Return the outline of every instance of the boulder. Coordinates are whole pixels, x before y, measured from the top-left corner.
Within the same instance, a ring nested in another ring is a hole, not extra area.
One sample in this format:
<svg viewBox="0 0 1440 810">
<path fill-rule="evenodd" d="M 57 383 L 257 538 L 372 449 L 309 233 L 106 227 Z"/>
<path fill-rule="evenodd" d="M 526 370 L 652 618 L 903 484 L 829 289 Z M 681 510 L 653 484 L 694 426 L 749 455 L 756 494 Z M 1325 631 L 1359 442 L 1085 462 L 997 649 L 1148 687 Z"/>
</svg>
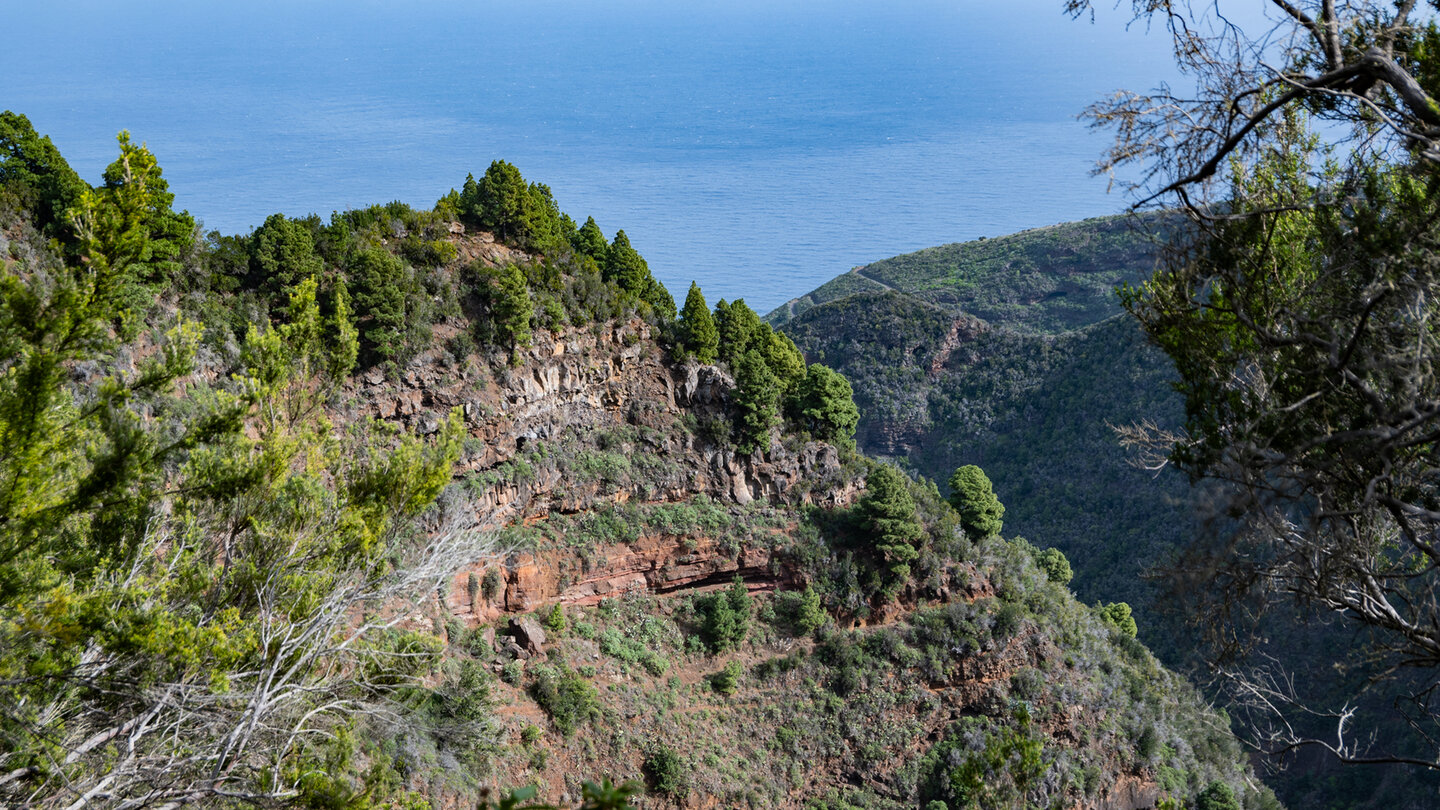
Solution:
<svg viewBox="0 0 1440 810">
<path fill-rule="evenodd" d="M 534 617 L 526 615 L 510 618 L 510 633 L 515 639 L 519 646 L 534 654 L 540 653 L 546 641 L 546 637 L 542 627 Z"/>
</svg>

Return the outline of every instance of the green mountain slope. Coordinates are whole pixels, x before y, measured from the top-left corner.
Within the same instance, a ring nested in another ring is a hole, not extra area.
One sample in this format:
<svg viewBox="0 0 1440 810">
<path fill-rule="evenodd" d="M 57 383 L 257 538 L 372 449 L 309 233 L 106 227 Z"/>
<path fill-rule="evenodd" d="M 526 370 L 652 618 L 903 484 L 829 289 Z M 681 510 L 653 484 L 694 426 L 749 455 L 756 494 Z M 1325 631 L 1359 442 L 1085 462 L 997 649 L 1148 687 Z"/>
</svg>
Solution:
<svg viewBox="0 0 1440 810">
<path fill-rule="evenodd" d="M 1114 427 L 1145 421 L 1176 428 L 1183 420 L 1182 402 L 1169 385 L 1173 369 L 1121 309 L 1112 287 L 1145 279 L 1153 268 L 1156 237 L 1126 220 L 1108 217 L 927 250 L 857 268 L 766 316 L 794 340 L 810 361 L 829 364 L 850 378 L 861 413 L 857 439 L 862 451 L 905 462 L 926 477 L 942 482 L 961 464 L 983 466 L 1006 508 L 1004 533 L 1063 551 L 1074 569 L 1073 590 L 1085 603 L 1127 602 L 1134 606 L 1140 637 L 1170 665 L 1185 667 L 1195 663 L 1196 617 L 1174 614 L 1161 583 L 1146 574 L 1166 562 L 1200 529 L 1196 493 L 1177 472 L 1138 470 L 1118 440 Z M 1307 758 L 1274 779 L 1275 788 L 1294 806 L 1361 807 L 1429 807 L 1435 778 L 1401 770 L 1335 769 L 1332 763 Z M 1320 672 L 1332 669 L 1338 642 L 1324 617 L 1276 614 L 1266 618 L 1267 652 L 1284 656 L 1292 672 Z M 1365 662 L 1354 661 L 1336 679 L 1315 677 L 1304 686 L 1324 699 L 1363 694 L 1358 704 L 1392 740 L 1409 732 L 1384 718 L 1393 697 L 1364 689 Z M 1312 733 L 1334 734 L 1321 720 Z"/>
<path fill-rule="evenodd" d="M 1028 332 L 1056 333 L 1094 323 L 1120 311 L 1112 291 L 1117 284 L 1147 279 L 1154 266 L 1154 241 L 1164 233 L 1154 220 L 1136 221 L 1126 217 L 1104 217 L 1034 229 L 1003 237 L 935 247 L 858 267 L 768 314 L 766 320 L 779 327 L 814 307 L 859 293 L 895 290 L 950 312 L 969 314 L 993 323 Z"/>
<path fill-rule="evenodd" d="M 1007 510 L 1005 530 L 1062 550 L 1074 563 L 1076 592 L 1086 600 L 1151 603 L 1150 587 L 1139 575 L 1142 563 L 1155 561 L 1182 539 L 1189 526 L 1185 482 L 1178 476 L 1137 470 L 1119 446 L 1112 426 L 1147 420 L 1174 426 L 1181 416 L 1178 398 L 1167 389 L 1167 362 L 1121 313 L 1113 287 L 1143 280 L 1154 267 L 1154 236 L 1126 218 L 1102 218 L 921 251 L 855 269 L 767 316 L 795 340 L 811 361 L 829 364 L 850 377 L 862 415 L 857 437 L 865 451 L 905 459 L 925 476 L 942 481 L 960 464 L 978 464 L 988 471 Z M 1170 645 L 1167 636 L 1141 624 L 1148 643 Z M 853 278 L 889 287 L 883 291 L 857 290 Z"/>
<path fill-rule="evenodd" d="M 967 537 L 936 487 L 853 452 L 844 391 L 742 306 L 717 307 L 719 332 L 753 344 L 732 361 L 701 365 L 676 340 L 675 306 L 621 231 L 611 243 L 559 213 L 547 191 L 501 161 L 426 212 L 399 203 L 298 220 L 277 215 L 252 234 L 165 245 L 178 232 L 153 154 L 122 141 L 121 181 L 81 195 L 85 218 L 44 219 L 30 206 L 41 189 L 0 159 L 0 343 L 12 353 L 0 382 L 1 473 L 22 484 L 0 509 L 0 805 L 26 807 L 278 807 L 410 810 L 497 806 L 495 789 L 525 786 L 553 805 L 624 810 L 635 807 L 916 808 L 1104 807 L 1131 810 L 1217 799 L 1265 810 L 1278 805 L 1256 781 L 1226 719 L 1134 638 L 1134 625 L 1076 600 L 1054 562 L 1023 540 Z M 893 326 L 901 348 L 954 319 L 917 319 L 898 309 Z M 806 394 L 800 415 L 763 398 L 784 378 Z M 582 784 L 605 776 L 636 783 L 619 791 Z M 944 355 L 948 330 L 928 353 Z"/>
</svg>

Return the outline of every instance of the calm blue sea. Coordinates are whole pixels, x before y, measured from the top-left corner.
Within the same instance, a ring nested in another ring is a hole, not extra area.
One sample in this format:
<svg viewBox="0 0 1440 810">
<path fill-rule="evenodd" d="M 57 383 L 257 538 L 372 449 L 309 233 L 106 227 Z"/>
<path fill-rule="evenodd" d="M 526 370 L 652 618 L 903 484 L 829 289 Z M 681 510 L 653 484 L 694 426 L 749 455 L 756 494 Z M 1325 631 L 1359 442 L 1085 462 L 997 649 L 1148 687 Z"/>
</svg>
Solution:
<svg viewBox="0 0 1440 810">
<path fill-rule="evenodd" d="M 247 232 L 271 213 L 321 213 L 396 199 L 425 206 L 497 157 L 516 163 L 528 179 L 549 183 L 563 209 L 580 220 L 592 215 L 609 234 L 622 227 L 679 299 L 696 279 L 711 299 L 742 297 L 763 312 L 853 266 L 923 247 L 1118 211 L 1126 202 L 1088 172 L 1108 139 L 1074 119 L 1086 104 L 1120 87 L 1147 88 L 1171 76 L 1166 40 L 1132 27 L 1104 3 L 1096 24 L 1064 18 L 1060 0 L 911 2 L 862 0 L 493 2 L 482 0 L 220 2 L 11 2 L 6 2 L 6 47 L 0 53 L 0 107 L 24 112 L 92 182 L 115 155 L 115 132 L 127 128 L 158 155 L 179 205 L 223 232 Z"/>
</svg>

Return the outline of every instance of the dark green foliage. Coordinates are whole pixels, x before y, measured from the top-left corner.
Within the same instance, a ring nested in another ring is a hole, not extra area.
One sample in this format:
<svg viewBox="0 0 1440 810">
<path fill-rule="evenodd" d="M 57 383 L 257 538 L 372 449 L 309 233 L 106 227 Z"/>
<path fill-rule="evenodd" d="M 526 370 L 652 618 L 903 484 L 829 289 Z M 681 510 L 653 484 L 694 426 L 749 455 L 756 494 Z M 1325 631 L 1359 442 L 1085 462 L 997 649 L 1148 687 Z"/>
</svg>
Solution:
<svg viewBox="0 0 1440 810">
<path fill-rule="evenodd" d="M 973 465 L 965 465 L 955 470 L 948 482 L 951 491 L 950 502 L 960 516 L 961 525 L 969 536 L 976 540 L 999 535 L 1003 527 L 1002 518 L 1006 510 L 994 493 L 992 482 L 980 467 Z"/>
<path fill-rule="evenodd" d="M 576 232 L 572 240 L 572 246 L 576 252 L 593 260 L 598 266 L 605 267 L 607 260 L 609 246 L 603 232 L 596 223 L 593 217 L 588 217 L 585 223 Z"/>
<path fill-rule="evenodd" d="M 602 270 L 606 280 L 614 283 L 623 291 L 636 298 L 642 298 L 648 286 L 650 274 L 647 263 L 633 247 L 624 231 L 620 230 L 616 233 L 613 241 L 606 250 Z"/>
<path fill-rule="evenodd" d="M 1051 764 L 1045 761 L 1042 739 L 1033 727 L 1028 712 L 1022 708 L 1015 711 L 1013 722 L 996 727 L 984 720 L 967 720 L 951 730 L 945 739 L 926 754 L 920 766 L 926 775 L 921 799 L 942 800 L 948 808 L 986 810 L 1023 806 L 1026 795 L 1044 777 Z"/>
<path fill-rule="evenodd" d="M 491 231 L 504 243 L 525 247 L 532 237 L 529 189 L 517 167 L 505 161 L 495 160 L 488 168 L 476 185 L 473 201 L 467 200 L 462 191 L 462 206 L 469 202 L 469 212 L 481 227 Z"/>
<path fill-rule="evenodd" d="M 718 673 L 712 674 L 708 679 L 713 690 L 722 696 L 731 696 L 738 691 L 740 678 L 743 674 L 743 668 L 739 660 L 732 660 Z"/>
<path fill-rule="evenodd" d="M 757 333 L 754 347 L 761 355 L 777 379 L 782 398 L 789 398 L 806 376 L 806 363 L 803 355 L 790 338 L 782 333 L 776 332 L 767 324 L 761 323 Z"/>
<path fill-rule="evenodd" d="M 581 791 L 582 803 L 577 810 L 634 810 L 629 800 L 642 789 L 638 784 L 627 782 L 615 786 L 608 777 L 598 783 L 587 781 L 582 784 Z M 494 802 L 481 801 L 477 810 L 561 810 L 553 805 L 532 802 L 538 791 L 533 787 L 526 787 L 512 791 Z"/>
<path fill-rule="evenodd" d="M 1195 810 L 1242 810 L 1242 806 L 1230 786 L 1223 782 L 1213 781 L 1196 797 Z"/>
<path fill-rule="evenodd" d="M 533 306 L 525 276 L 520 266 L 511 264 L 499 270 L 491 301 L 491 311 L 497 335 L 510 346 L 511 364 L 518 364 L 521 349 L 529 346 L 532 338 L 531 325 Z"/>
<path fill-rule="evenodd" d="M 903 583 L 910 575 L 912 562 L 920 556 L 919 545 L 926 535 L 917 515 L 915 502 L 909 490 L 909 480 L 899 469 L 887 464 L 876 464 L 866 479 L 866 492 L 857 505 L 861 520 L 877 551 L 888 566 L 891 586 Z"/>
<path fill-rule="evenodd" d="M 375 246 L 354 251 L 348 258 L 345 266 L 352 289 L 356 314 L 364 349 L 383 359 L 392 359 L 401 351 L 406 333 L 406 303 L 409 275 L 399 259 L 381 247 Z"/>
<path fill-rule="evenodd" d="M 316 252 L 311 229 L 300 221 L 288 219 L 282 213 L 271 214 L 251 236 L 250 247 L 250 262 L 253 281 L 269 298 L 276 310 L 284 307 L 283 292 L 307 278 L 318 277 L 323 271 L 323 262 Z"/>
<path fill-rule="evenodd" d="M 72 169 L 48 137 L 38 135 L 26 116 L 9 111 L 0 113 L 0 185 L 18 196 L 22 205 L 34 209 L 35 225 L 48 234 L 57 236 L 63 234 L 67 210 L 79 204 L 81 196 L 89 187 Z"/>
<path fill-rule="evenodd" d="M 646 752 L 642 767 L 642 771 L 647 781 L 650 791 L 676 801 L 683 799 L 689 791 L 688 778 L 690 767 L 681 756 L 667 746 L 655 744 Z"/>
<path fill-rule="evenodd" d="M 730 304 L 722 298 L 716 305 L 714 318 L 718 333 L 719 343 L 719 358 L 734 367 L 738 358 L 757 345 L 764 325 L 757 314 L 746 305 L 742 298 Z"/>
<path fill-rule="evenodd" d="M 502 160 L 492 162 L 478 182 L 470 174 L 458 194 L 452 192 L 437 203 L 437 210 L 448 215 L 453 209 L 454 215 L 490 231 L 502 242 L 522 250 L 549 255 L 569 247 L 575 224 L 560 211 L 548 186 L 537 183 L 527 183 L 514 165 Z"/>
<path fill-rule="evenodd" d="M 562 664 L 558 667 L 545 665 L 534 666 L 535 678 L 529 689 L 530 694 L 551 719 L 557 730 L 567 736 L 573 733 L 581 724 L 599 715 L 598 693 L 591 683 Z"/>
<path fill-rule="evenodd" d="M 796 633 L 803 636 L 812 635 L 826 624 L 830 618 L 824 609 L 820 593 L 812 585 L 808 585 L 790 604 L 790 622 Z"/>
<path fill-rule="evenodd" d="M 437 686 L 432 694 L 436 705 L 439 735 L 454 749 L 473 752 L 480 749 L 482 741 L 479 737 L 482 724 L 491 717 L 492 703 L 490 691 L 491 677 L 479 662 L 467 658 L 454 663 L 455 673 Z"/>
<path fill-rule="evenodd" d="M 718 357 L 719 337 L 716 325 L 699 286 L 692 282 L 680 315 L 678 328 L 681 346 L 701 363 L 714 363 Z"/>
<path fill-rule="evenodd" d="M 737 358 L 733 364 L 737 384 L 733 394 L 736 437 L 735 443 L 740 452 L 748 454 L 757 450 L 769 451 L 772 431 L 779 424 L 781 395 L 779 381 L 761 355 L 750 350 Z"/>
<path fill-rule="evenodd" d="M 517 168 L 506 161 L 496 160 L 489 167 L 476 185 L 473 201 L 467 200 L 462 191 L 462 206 L 469 202 L 469 212 L 481 227 L 493 232 L 498 239 L 507 244 L 526 247 L 533 237 L 529 188 Z"/>
<path fill-rule="evenodd" d="M 896 289 L 891 292 L 855 273 L 846 273 L 798 302 L 785 327 L 810 359 L 833 367 L 849 379 L 862 417 L 856 435 L 862 451 L 892 455 L 903 443 L 909 460 L 921 473 L 942 482 L 961 464 L 978 464 L 1005 489 L 1006 530 L 1037 538 L 1065 552 L 1075 569 L 1074 590 L 1087 600 L 1125 600 L 1138 605 L 1154 599 L 1155 584 L 1139 573 L 1188 538 L 1193 528 L 1184 476 L 1168 469 L 1157 476 L 1133 466 L 1111 427 L 1151 420 L 1163 427 L 1176 427 L 1183 416 L 1167 361 L 1124 314 L 1112 286 L 1146 279 L 1156 260 L 1151 237 L 1117 217 L 1070 224 L 921 252 L 882 263 L 889 269 L 875 275 Z M 994 319 L 986 325 L 968 316 L 978 304 Z M 1147 644 L 1161 642 L 1157 626 L 1147 622 Z M 951 329 L 957 329 L 955 348 L 944 352 Z M 778 309 L 769 319 L 778 323 L 788 312 Z M 1137 496 L 1146 501 L 1144 510 L 1133 507 Z"/>
<path fill-rule="evenodd" d="M 804 379 L 799 385 L 796 398 L 796 409 L 801 426 L 817 438 L 847 449 L 853 449 L 855 428 L 859 420 L 859 413 L 854 401 L 852 387 L 844 376 L 817 362 L 809 366 Z"/>
<path fill-rule="evenodd" d="M 1060 550 L 1053 548 L 1038 550 L 1036 554 L 1036 563 L 1046 574 L 1049 581 L 1062 585 L 1067 585 L 1073 577 L 1073 572 L 1068 560 Z"/>
<path fill-rule="evenodd" d="M 662 320 L 673 320 L 677 314 L 674 300 L 666 289 L 651 275 L 648 265 L 631 244 L 627 235 L 623 230 L 617 232 L 614 239 L 606 251 L 604 261 L 601 266 L 605 280 L 616 284 L 623 293 L 635 300 L 647 303 Z"/>
<path fill-rule="evenodd" d="M 501 593 L 503 586 L 503 580 L 499 570 L 493 567 L 487 570 L 481 582 L 481 593 L 487 602 L 493 602 Z"/>
<path fill-rule="evenodd" d="M 889 287 L 950 312 L 965 313 L 995 324 L 1005 324 L 1030 333 L 1058 333 L 1096 323 L 1120 312 L 1113 288 L 1122 283 L 1136 283 L 1148 277 L 1154 268 L 1156 248 L 1173 222 L 1120 216 L 1090 219 L 1030 230 L 1006 236 L 941 246 L 876 262 L 840 276 L 766 317 L 778 327 L 818 306 L 857 294 L 878 293 Z"/>
<path fill-rule="evenodd" d="M 1132 638 L 1136 636 L 1138 631 L 1137 623 L 1133 617 L 1130 605 L 1124 602 L 1116 602 L 1096 607 L 1097 615 L 1107 624 L 1123 634 Z"/>
<path fill-rule="evenodd" d="M 702 617 L 700 627 L 702 640 L 712 652 L 719 653 L 736 648 L 745 638 L 749 631 L 752 608 L 751 600 L 743 579 L 737 576 L 731 586 L 724 591 L 707 595 L 696 600 L 696 608 Z"/>
<path fill-rule="evenodd" d="M 905 424 L 910 431 L 924 431 L 932 421 L 927 394 L 934 384 L 931 369 L 956 317 L 916 298 L 891 290 L 840 299 L 809 311 L 784 327 L 809 360 L 827 365 L 845 376 L 854 388 L 855 399 L 863 418 L 859 431 L 863 448 L 865 432 L 896 423 Z M 943 470 L 928 469 L 929 474 L 942 480 L 953 469 L 953 465 Z M 725 351 L 725 333 L 722 326 L 722 357 Z"/>
</svg>

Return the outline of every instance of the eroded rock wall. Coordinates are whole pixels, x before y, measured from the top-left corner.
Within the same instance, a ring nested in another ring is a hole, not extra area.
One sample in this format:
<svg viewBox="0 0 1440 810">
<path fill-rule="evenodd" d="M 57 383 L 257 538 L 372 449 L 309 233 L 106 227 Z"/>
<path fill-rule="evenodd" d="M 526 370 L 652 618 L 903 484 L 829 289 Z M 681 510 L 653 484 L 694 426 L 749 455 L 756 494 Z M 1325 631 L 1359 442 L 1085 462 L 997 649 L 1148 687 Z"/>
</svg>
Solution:
<svg viewBox="0 0 1440 810">
<path fill-rule="evenodd" d="M 716 503 L 743 506 L 757 500 L 836 507 L 851 504 L 861 491 L 857 474 L 845 468 L 835 447 L 819 442 L 774 441 L 769 451 L 742 455 L 729 446 L 705 440 L 700 425 L 727 424 L 732 379 L 719 367 L 672 362 L 643 320 L 633 319 L 553 334 L 541 329 L 517 366 L 496 370 L 472 357 L 456 359 L 439 347 L 421 354 L 395 380 L 374 369 L 351 382 L 347 417 L 392 420 L 423 434 L 434 433 L 450 409 L 461 409 L 469 437 L 458 475 L 466 480 L 466 507 L 473 527 L 482 530 L 631 502 L 685 502 L 703 496 Z M 755 588 L 770 587 L 784 577 L 772 571 L 772 552 L 760 548 L 724 549 L 714 539 L 651 535 L 629 545 L 599 548 L 582 557 L 571 550 L 517 553 L 504 562 L 477 563 L 458 571 L 446 604 L 453 615 L 473 621 L 485 621 L 505 612 L 526 611 L 550 601 L 591 602 L 638 587 L 660 593 L 742 574 Z M 575 460 L 599 452 L 621 456 L 638 471 L 619 479 L 580 475 Z M 483 605 L 472 605 L 470 579 L 484 576 L 492 566 L 503 570 L 504 595 Z M 437 345 L 459 328 L 451 325 L 437 332 Z M 505 465 L 524 459 L 523 476 Z"/>
</svg>

